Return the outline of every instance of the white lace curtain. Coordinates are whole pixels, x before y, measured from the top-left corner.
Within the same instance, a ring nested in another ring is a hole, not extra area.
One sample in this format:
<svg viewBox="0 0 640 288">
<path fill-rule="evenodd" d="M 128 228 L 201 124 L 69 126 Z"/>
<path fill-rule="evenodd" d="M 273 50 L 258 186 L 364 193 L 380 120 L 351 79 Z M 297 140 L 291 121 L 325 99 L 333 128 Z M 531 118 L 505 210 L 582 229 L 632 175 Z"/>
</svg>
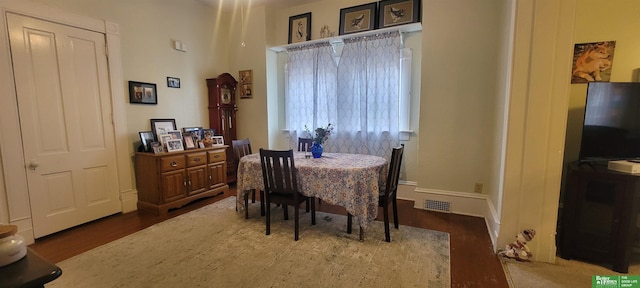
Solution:
<svg viewBox="0 0 640 288">
<path fill-rule="evenodd" d="M 296 147 L 298 137 L 308 137 L 303 127 L 307 125 L 311 131 L 320 126 L 325 126 L 329 123 L 335 125 L 334 132 L 324 146 L 324 151 L 367 154 L 389 157 L 392 148 L 399 145 L 398 131 L 399 123 L 399 89 L 400 37 L 397 32 L 375 36 L 363 37 L 345 40 L 339 65 L 336 67 L 331 46 L 316 46 L 290 50 L 287 74 L 287 117 L 291 139 L 290 147 Z"/>
</svg>

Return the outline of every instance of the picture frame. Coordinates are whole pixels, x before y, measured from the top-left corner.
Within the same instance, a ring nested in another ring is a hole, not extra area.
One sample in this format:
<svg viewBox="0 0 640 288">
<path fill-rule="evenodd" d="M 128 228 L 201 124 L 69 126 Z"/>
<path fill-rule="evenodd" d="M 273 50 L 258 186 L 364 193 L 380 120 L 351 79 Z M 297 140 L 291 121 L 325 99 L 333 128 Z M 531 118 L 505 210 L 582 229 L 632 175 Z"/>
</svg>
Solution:
<svg viewBox="0 0 640 288">
<path fill-rule="evenodd" d="M 216 129 L 203 129 L 202 131 L 202 135 L 203 139 L 208 138 L 210 139 L 215 136 L 216 131 L 214 130 Z"/>
<path fill-rule="evenodd" d="M 154 135 L 155 139 L 155 140 L 159 140 L 158 135 L 165 134 L 167 134 L 168 131 L 172 131 L 177 130 L 175 119 L 150 119 L 150 121 L 151 129 Z"/>
<path fill-rule="evenodd" d="M 240 98 L 243 99 L 252 98 L 252 93 L 253 89 L 252 88 L 252 81 L 253 77 L 252 74 L 252 70 L 240 70 L 239 73 L 240 77 L 240 81 L 238 84 L 238 89 L 240 93 Z"/>
<path fill-rule="evenodd" d="M 129 89 L 130 103 L 135 104 L 157 104 L 157 91 L 156 84 L 152 83 L 148 83 L 132 81 L 128 81 Z"/>
<path fill-rule="evenodd" d="M 155 154 L 163 153 L 164 151 L 162 144 L 158 142 L 152 142 L 151 144 L 152 152 Z"/>
<path fill-rule="evenodd" d="M 167 151 L 167 142 L 171 140 L 173 140 L 172 135 L 168 134 L 160 134 L 159 137 L 160 138 L 158 141 L 162 150 L 165 151 Z"/>
<path fill-rule="evenodd" d="M 167 77 L 167 87 L 172 88 L 181 88 L 180 83 L 180 78 L 172 77 Z"/>
<path fill-rule="evenodd" d="M 169 152 L 183 151 L 184 149 L 183 143 L 181 139 L 170 139 L 172 140 L 168 140 L 166 144 L 167 150 Z"/>
<path fill-rule="evenodd" d="M 241 84 L 239 88 L 240 88 L 240 98 L 242 99 L 253 98 L 252 93 L 253 89 L 252 88 L 252 84 L 250 83 L 244 83 L 246 84 Z"/>
<path fill-rule="evenodd" d="M 194 137 L 193 132 L 184 132 L 182 136 L 183 136 L 184 146 L 185 150 L 190 149 L 192 149 L 196 148 L 196 144 L 197 140 L 194 139 Z"/>
<path fill-rule="evenodd" d="M 289 44 L 303 42 L 311 40 L 311 12 L 307 12 L 309 13 L 305 13 L 289 17 L 289 27 L 288 42 Z"/>
<path fill-rule="evenodd" d="M 373 2 L 371 3 L 340 9 L 339 35 L 343 35 L 373 30 L 376 28 L 377 19 L 378 15 L 377 10 L 377 2 Z"/>
<path fill-rule="evenodd" d="M 579 43 L 574 44 L 574 47 L 571 74 L 571 84 L 575 84 L 593 82 L 610 82 L 611 78 L 612 67 L 615 51 L 616 41 L 601 41 L 603 42 Z"/>
<path fill-rule="evenodd" d="M 151 143 L 154 142 L 155 139 L 152 131 L 140 131 L 139 134 L 140 139 L 145 152 L 152 152 L 152 150 Z"/>
<path fill-rule="evenodd" d="M 224 145 L 224 141 L 223 136 L 214 136 L 212 137 L 213 143 L 213 145 L 215 145 L 219 146 Z"/>
<path fill-rule="evenodd" d="M 240 70 L 239 73 L 239 83 L 243 84 L 246 83 L 252 83 L 252 78 L 253 80 L 252 74 L 252 70 Z"/>
<path fill-rule="evenodd" d="M 183 139 L 182 134 L 182 132 L 178 130 L 174 130 L 172 131 L 168 131 L 167 134 L 171 135 L 172 139 L 177 139 L 181 140 Z"/>
<path fill-rule="evenodd" d="M 184 127 L 182 128 L 183 132 L 183 137 L 185 133 L 191 133 L 195 141 L 196 140 L 202 140 L 202 132 L 203 128 L 201 127 Z"/>
<path fill-rule="evenodd" d="M 421 0 L 383 0 L 379 2 L 379 12 L 377 29 L 413 23 L 421 21 Z"/>
<path fill-rule="evenodd" d="M 166 146 L 166 144 L 169 140 L 173 140 L 173 136 L 169 134 L 160 134 L 159 137 L 160 138 L 158 142 L 159 142 L 164 146 Z"/>
</svg>

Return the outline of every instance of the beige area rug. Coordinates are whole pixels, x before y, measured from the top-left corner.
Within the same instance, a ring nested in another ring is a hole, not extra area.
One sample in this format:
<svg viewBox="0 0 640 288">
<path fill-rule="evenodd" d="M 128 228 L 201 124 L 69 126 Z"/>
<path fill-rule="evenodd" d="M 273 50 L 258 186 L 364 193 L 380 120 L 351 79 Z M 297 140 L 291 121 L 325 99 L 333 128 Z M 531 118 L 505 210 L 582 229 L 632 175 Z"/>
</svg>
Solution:
<svg viewBox="0 0 640 288">
<path fill-rule="evenodd" d="M 317 225 L 310 226 L 310 214 L 301 211 L 300 238 L 297 242 L 293 240 L 293 210 L 289 208 L 290 220 L 284 222 L 281 207 L 272 208 L 272 222 L 271 235 L 265 236 L 264 217 L 259 217 L 259 204 L 250 204 L 250 219 L 246 220 L 235 212 L 235 196 L 171 219 L 58 263 L 63 272 L 61 277 L 45 287 L 410 287 L 450 287 L 450 249 L 448 233 L 403 226 L 398 230 L 392 229 L 392 243 L 384 242 L 383 222 L 377 221 L 370 226 L 364 242 L 358 240 L 357 227 L 353 234 L 346 234 L 346 216 L 317 212 Z"/>
<path fill-rule="evenodd" d="M 567 260 L 557 257 L 556 263 L 532 262 L 520 262 L 509 259 L 502 259 L 503 267 L 510 287 L 517 288 L 532 288 L 543 287 L 547 288 L 558 287 L 592 287 L 592 276 L 636 275 L 640 275 L 640 262 L 634 260 L 629 267 L 629 273 L 625 274 L 619 273 L 610 269 L 610 266 L 593 264 L 576 260 Z"/>
</svg>

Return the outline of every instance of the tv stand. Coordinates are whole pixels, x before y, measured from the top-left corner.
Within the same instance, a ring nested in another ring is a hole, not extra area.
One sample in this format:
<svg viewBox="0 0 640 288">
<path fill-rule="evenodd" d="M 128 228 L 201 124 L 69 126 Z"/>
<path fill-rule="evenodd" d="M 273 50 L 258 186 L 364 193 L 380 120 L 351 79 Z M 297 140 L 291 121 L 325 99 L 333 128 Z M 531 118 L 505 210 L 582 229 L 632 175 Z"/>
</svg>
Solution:
<svg viewBox="0 0 640 288">
<path fill-rule="evenodd" d="M 579 258 L 599 263 L 607 263 L 612 265 L 612 270 L 622 273 L 628 273 L 629 259 L 639 235 L 637 225 L 640 202 L 640 176 L 635 174 L 628 174 L 610 170 L 605 166 L 591 165 L 587 167 L 579 163 L 573 163 L 568 167 L 566 189 L 563 203 L 562 222 L 559 238 L 559 248 L 560 256 L 565 259 Z"/>
</svg>

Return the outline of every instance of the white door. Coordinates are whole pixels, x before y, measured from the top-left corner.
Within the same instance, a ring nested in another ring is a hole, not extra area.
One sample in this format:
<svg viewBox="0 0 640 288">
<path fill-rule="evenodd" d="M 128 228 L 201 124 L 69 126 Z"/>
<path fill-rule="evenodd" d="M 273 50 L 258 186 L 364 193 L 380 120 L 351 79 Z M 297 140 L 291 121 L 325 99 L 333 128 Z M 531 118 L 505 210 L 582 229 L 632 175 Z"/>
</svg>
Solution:
<svg viewBox="0 0 640 288">
<path fill-rule="evenodd" d="M 25 162 L 34 233 L 36 238 L 122 211 L 118 190 L 114 136 L 105 43 L 105 36 L 99 33 L 9 13 L 7 17 L 21 128 Z"/>
</svg>

